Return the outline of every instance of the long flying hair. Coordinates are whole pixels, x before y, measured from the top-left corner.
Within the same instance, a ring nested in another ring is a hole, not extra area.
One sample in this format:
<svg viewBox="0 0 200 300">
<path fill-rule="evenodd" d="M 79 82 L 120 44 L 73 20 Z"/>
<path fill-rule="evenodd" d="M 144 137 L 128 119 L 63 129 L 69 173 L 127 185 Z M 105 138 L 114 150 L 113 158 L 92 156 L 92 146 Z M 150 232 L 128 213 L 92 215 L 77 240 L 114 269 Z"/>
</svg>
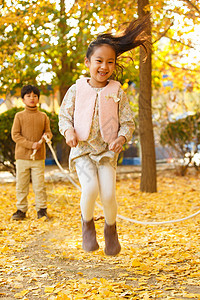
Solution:
<svg viewBox="0 0 200 300">
<path fill-rule="evenodd" d="M 87 49 L 86 56 L 89 61 L 96 48 L 101 46 L 105 44 L 109 45 L 114 51 L 116 55 L 116 67 L 112 77 L 116 78 L 118 80 L 123 74 L 123 65 L 117 60 L 120 55 L 137 47 L 140 46 L 143 48 L 146 54 L 144 60 L 145 61 L 147 57 L 151 44 L 148 36 L 146 32 L 150 22 L 150 13 L 148 15 L 142 18 L 132 21 L 120 34 L 116 35 L 110 34 L 112 33 L 107 33 L 99 34 L 95 40 L 91 42 Z M 128 57 L 129 59 L 133 59 L 129 56 Z"/>
<path fill-rule="evenodd" d="M 134 20 L 126 27 L 122 33 L 118 35 L 114 35 L 110 33 L 107 33 L 99 34 L 95 40 L 91 42 L 87 50 L 86 56 L 89 60 L 96 47 L 106 44 L 110 45 L 112 47 L 116 54 L 116 59 L 122 54 L 139 46 L 142 46 L 147 54 L 148 50 L 148 44 L 150 44 L 149 40 L 146 33 L 146 29 L 150 21 L 150 15 L 147 15 L 147 16 L 141 19 Z"/>
</svg>

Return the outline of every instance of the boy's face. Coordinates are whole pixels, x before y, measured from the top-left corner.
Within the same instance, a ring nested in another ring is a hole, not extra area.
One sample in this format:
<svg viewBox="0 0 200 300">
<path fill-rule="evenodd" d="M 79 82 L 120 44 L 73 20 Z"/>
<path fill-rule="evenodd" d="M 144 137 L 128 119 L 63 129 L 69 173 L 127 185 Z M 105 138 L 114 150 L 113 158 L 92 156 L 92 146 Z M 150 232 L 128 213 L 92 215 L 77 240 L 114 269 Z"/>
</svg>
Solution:
<svg viewBox="0 0 200 300">
<path fill-rule="evenodd" d="M 23 101 L 26 106 L 31 107 L 36 107 L 36 106 L 39 101 L 38 95 L 37 95 L 32 92 L 28 94 L 25 94 L 23 100 Z"/>
</svg>

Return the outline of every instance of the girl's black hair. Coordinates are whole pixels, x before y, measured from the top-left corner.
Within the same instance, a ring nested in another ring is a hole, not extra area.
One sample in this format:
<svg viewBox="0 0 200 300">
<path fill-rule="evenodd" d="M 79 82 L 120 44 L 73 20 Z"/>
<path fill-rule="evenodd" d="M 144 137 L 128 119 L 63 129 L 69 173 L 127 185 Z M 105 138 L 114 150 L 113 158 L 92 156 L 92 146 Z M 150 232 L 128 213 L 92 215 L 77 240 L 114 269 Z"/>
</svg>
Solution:
<svg viewBox="0 0 200 300">
<path fill-rule="evenodd" d="M 104 44 L 107 44 L 112 47 L 116 54 L 116 58 L 125 52 L 133 49 L 139 46 L 141 46 L 145 49 L 146 55 L 148 50 L 147 46 L 148 40 L 146 33 L 145 35 L 145 31 L 150 21 L 150 15 L 147 15 L 147 16 L 141 19 L 135 20 L 133 20 L 125 30 L 118 36 L 114 36 L 114 35 L 110 33 L 106 33 L 98 35 L 96 40 L 92 41 L 89 46 L 86 53 L 86 56 L 89 60 L 96 47 L 100 46 Z"/>
<path fill-rule="evenodd" d="M 30 94 L 32 92 L 38 96 L 38 100 L 40 96 L 40 92 L 38 88 L 38 87 L 31 85 L 28 85 L 24 86 L 21 90 L 21 98 L 23 99 L 26 94 Z"/>
</svg>

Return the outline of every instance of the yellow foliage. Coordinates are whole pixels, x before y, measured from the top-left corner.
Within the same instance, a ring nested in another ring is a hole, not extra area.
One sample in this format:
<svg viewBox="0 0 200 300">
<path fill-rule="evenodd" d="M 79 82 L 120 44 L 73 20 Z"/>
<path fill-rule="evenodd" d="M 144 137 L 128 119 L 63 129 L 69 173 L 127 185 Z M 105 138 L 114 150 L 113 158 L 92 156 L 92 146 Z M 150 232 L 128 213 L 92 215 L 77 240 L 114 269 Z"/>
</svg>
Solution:
<svg viewBox="0 0 200 300">
<path fill-rule="evenodd" d="M 198 229 L 200 224 L 199 216 L 184 222 L 159 226 L 147 226 L 135 224 L 118 219 L 117 224 L 122 251 L 117 257 L 107 257 L 104 253 L 104 239 L 103 235 L 104 219 L 97 217 L 95 223 L 100 250 L 88 254 L 82 250 L 80 207 L 80 192 L 69 183 L 47 183 L 49 221 L 41 221 L 37 219 L 34 203 L 34 193 L 30 184 L 29 207 L 26 220 L 18 222 L 9 220 L 15 209 L 16 202 L 15 191 L 15 184 L 1 184 L 0 189 L 0 266 L 2 271 L 1 284 L 1 295 L 16 299 L 37 299 L 60 300 L 88 299 L 92 300 L 103 299 L 193 299 L 200 299 L 199 284 L 200 273 L 199 269 L 200 257 L 200 233 Z M 139 188 L 140 183 L 138 178 L 130 179 L 118 179 L 116 190 L 119 214 L 142 221 L 160 221 L 174 219 L 187 216 L 200 209 L 199 202 L 200 195 L 199 176 L 176 177 L 172 173 L 170 176 L 158 177 L 158 193 L 150 194 L 140 193 Z M 95 216 L 103 216 L 102 211 L 96 207 Z"/>
</svg>

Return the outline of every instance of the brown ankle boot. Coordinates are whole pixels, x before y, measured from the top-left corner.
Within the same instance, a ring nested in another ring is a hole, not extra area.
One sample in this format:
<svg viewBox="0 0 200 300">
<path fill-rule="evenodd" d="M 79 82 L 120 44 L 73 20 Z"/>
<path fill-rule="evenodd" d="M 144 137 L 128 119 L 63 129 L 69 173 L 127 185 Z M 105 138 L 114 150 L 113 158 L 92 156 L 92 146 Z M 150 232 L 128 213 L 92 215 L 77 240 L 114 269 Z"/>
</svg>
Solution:
<svg viewBox="0 0 200 300">
<path fill-rule="evenodd" d="M 116 255 L 121 251 L 121 247 L 119 242 L 118 237 L 116 226 L 116 223 L 112 225 L 108 225 L 105 221 L 104 232 L 105 243 L 105 247 L 104 251 L 106 255 Z"/>
<path fill-rule="evenodd" d="M 90 221 L 84 221 L 82 217 L 82 246 L 83 250 L 88 251 L 86 252 L 94 251 L 100 248 L 99 247 L 99 246 L 96 239 L 96 233 L 94 221 L 93 219 Z"/>
</svg>

